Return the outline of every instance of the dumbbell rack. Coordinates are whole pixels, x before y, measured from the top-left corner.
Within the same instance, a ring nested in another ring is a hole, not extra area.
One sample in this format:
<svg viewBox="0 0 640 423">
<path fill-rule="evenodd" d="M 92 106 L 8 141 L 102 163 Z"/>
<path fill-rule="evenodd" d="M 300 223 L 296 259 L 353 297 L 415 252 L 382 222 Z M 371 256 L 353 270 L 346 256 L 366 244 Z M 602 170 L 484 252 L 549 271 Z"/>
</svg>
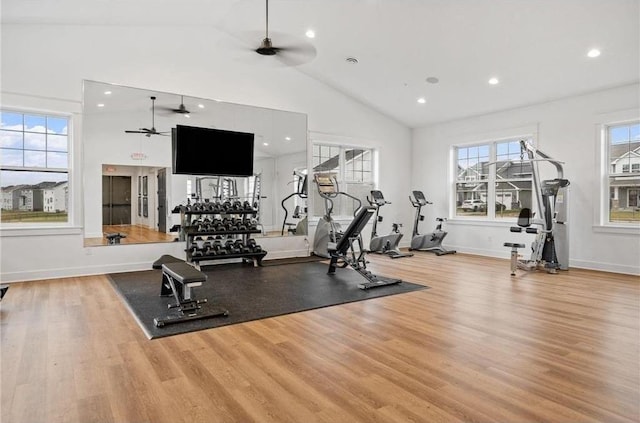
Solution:
<svg viewBox="0 0 640 423">
<path fill-rule="evenodd" d="M 256 210 L 251 206 L 222 209 L 210 203 L 203 203 L 187 206 L 179 206 L 174 209 L 174 213 L 179 212 L 181 216 L 181 231 L 184 235 L 186 243 L 186 261 L 199 266 L 201 262 L 226 259 L 242 259 L 253 262 L 254 266 L 260 266 L 262 259 L 266 256 L 267 252 L 257 245 L 249 247 L 249 235 L 263 233 L 256 225 L 251 226 L 251 217 L 256 216 Z M 233 241 L 235 245 L 240 241 L 243 247 L 241 251 L 230 251 L 225 248 L 217 253 L 213 247 L 218 240 L 224 248 L 227 242 Z M 198 242 L 205 244 L 209 243 L 209 248 L 198 248 Z M 193 223 L 199 221 L 202 216 L 210 222 Z M 242 229 L 229 229 L 235 226 L 246 226 Z M 195 216 L 198 219 L 192 220 Z"/>
</svg>

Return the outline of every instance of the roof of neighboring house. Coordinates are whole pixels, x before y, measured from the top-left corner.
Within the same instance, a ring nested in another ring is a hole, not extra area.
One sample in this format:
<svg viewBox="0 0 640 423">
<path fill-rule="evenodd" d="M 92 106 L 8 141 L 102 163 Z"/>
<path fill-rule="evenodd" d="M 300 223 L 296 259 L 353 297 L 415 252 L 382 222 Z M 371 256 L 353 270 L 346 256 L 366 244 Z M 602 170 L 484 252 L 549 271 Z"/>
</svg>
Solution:
<svg viewBox="0 0 640 423">
<path fill-rule="evenodd" d="M 54 181 L 45 181 L 37 184 L 29 185 L 30 184 L 11 185 L 1 188 L 3 192 L 12 192 L 16 190 L 50 189 L 53 188 L 68 184 L 68 181 L 52 182 Z"/>
<path fill-rule="evenodd" d="M 622 158 L 632 153 L 640 157 L 640 141 L 635 142 L 618 144 L 612 144 L 610 147 L 610 152 L 611 162 L 613 163 Z"/>
</svg>

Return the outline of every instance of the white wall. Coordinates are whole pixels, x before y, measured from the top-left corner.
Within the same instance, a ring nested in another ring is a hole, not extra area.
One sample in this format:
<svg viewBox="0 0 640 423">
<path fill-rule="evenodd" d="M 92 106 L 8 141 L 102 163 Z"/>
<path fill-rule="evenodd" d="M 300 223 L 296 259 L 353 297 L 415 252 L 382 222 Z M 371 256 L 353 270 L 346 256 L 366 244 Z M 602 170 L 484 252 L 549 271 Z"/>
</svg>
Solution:
<svg viewBox="0 0 640 423">
<path fill-rule="evenodd" d="M 124 27 L 103 26 L 3 24 L 1 28 L 2 106 L 70 114 L 74 117 L 72 181 L 77 188 L 82 185 L 82 157 L 81 120 L 82 80 L 88 79 L 162 91 L 183 93 L 195 96 L 298 112 L 307 114 L 309 130 L 366 140 L 380 147 L 382 155 L 381 175 L 394 176 L 384 181 L 383 191 L 405 192 L 409 176 L 410 130 L 292 68 L 267 65 L 265 61 L 247 63 L 227 53 L 215 43 L 210 43 L 212 27 L 192 27 L 166 28 L 162 26 Z M 83 247 L 83 215 L 82 198 L 88 189 L 97 189 L 92 178 L 83 189 L 76 190 L 72 199 L 74 228 L 61 232 L 53 229 L 40 236 L 41 231 L 0 231 L 1 279 L 6 282 L 150 268 L 151 263 L 162 254 L 184 255 L 182 243 Z M 263 239 L 260 244 L 269 252 L 267 259 L 307 254 L 309 240 L 304 237 Z M 185 42 L 200 44 L 202 55 L 188 55 L 183 47 Z M 126 156 L 118 164 L 139 165 Z M 170 164 L 152 162 L 154 166 L 164 167 Z M 93 174 L 100 174 L 100 166 L 95 166 Z"/>
<path fill-rule="evenodd" d="M 598 124 L 606 123 L 617 116 L 639 116 L 640 86 L 635 84 L 585 95 L 478 117 L 425 127 L 414 131 L 412 145 L 412 187 L 423 190 L 428 198 L 434 202 L 433 210 L 426 210 L 428 223 L 438 216 L 449 216 L 449 203 L 451 199 L 452 176 L 450 155 L 452 146 L 486 140 L 496 135 L 517 135 L 522 130 L 532 129 L 538 131 L 538 148 L 555 159 L 565 162 L 564 168 L 565 176 L 570 180 L 569 197 L 570 266 L 635 274 L 640 274 L 640 231 L 636 229 L 624 230 L 607 229 L 600 226 L 598 220 L 601 184 L 599 157 L 600 142 Z M 448 235 L 443 244 L 460 251 L 506 258 L 509 252 L 502 242 L 517 241 L 530 244 L 531 236 L 511 234 L 509 230 L 510 222 L 490 223 L 453 218 L 447 222 Z"/>
</svg>

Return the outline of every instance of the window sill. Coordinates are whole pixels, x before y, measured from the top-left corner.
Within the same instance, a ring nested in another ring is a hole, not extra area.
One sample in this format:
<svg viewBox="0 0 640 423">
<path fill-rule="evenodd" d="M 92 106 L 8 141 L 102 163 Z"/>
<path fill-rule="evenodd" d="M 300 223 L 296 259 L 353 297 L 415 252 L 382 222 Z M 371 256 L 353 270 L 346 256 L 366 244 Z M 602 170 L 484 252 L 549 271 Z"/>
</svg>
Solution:
<svg viewBox="0 0 640 423">
<path fill-rule="evenodd" d="M 450 225 L 471 226 L 478 226 L 501 227 L 508 227 L 516 225 L 516 220 L 513 219 L 509 220 L 494 220 L 471 218 L 463 218 L 457 217 L 455 218 L 450 218 L 446 220 L 446 224 Z"/>
<path fill-rule="evenodd" d="M 640 235 L 640 226 L 634 225 L 636 226 L 616 225 L 595 225 L 592 227 L 594 232 L 599 233 L 619 234 L 630 235 Z"/>
<path fill-rule="evenodd" d="M 31 228 L 26 227 L 4 228 L 0 228 L 0 237 L 18 237 L 41 236 L 77 235 L 82 235 L 82 227 L 78 226 L 39 226 Z"/>
</svg>

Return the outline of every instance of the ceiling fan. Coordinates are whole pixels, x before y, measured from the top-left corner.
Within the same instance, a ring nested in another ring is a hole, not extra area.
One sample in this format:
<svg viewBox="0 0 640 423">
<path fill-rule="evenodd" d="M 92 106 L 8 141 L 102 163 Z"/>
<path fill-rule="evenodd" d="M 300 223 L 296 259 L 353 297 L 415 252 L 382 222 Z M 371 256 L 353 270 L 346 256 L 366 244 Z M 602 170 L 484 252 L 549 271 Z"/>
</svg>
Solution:
<svg viewBox="0 0 640 423">
<path fill-rule="evenodd" d="M 164 110 L 175 113 L 180 114 L 187 115 L 191 113 L 186 107 L 184 104 L 184 97 L 185 96 L 181 95 L 181 100 L 180 104 L 177 108 L 167 107 L 160 107 Z"/>
<path fill-rule="evenodd" d="M 297 45 L 293 44 L 287 45 L 281 44 L 275 47 L 269 35 L 269 0 L 265 0 L 266 6 L 266 17 L 265 34 L 259 47 L 254 51 L 263 56 L 276 56 L 284 63 L 293 66 L 309 62 L 315 58 L 316 52 L 315 47 L 308 43 L 297 41 Z M 280 36 L 280 38 L 284 38 L 287 36 Z"/>
<path fill-rule="evenodd" d="M 145 134 L 145 136 L 150 137 L 151 135 L 155 135 L 168 136 L 168 131 L 164 132 L 160 132 L 156 130 L 155 125 L 155 103 L 156 97 L 152 96 L 150 97 L 152 104 L 152 123 L 151 128 L 141 128 L 138 130 L 125 130 L 125 133 L 132 133 Z"/>
</svg>

